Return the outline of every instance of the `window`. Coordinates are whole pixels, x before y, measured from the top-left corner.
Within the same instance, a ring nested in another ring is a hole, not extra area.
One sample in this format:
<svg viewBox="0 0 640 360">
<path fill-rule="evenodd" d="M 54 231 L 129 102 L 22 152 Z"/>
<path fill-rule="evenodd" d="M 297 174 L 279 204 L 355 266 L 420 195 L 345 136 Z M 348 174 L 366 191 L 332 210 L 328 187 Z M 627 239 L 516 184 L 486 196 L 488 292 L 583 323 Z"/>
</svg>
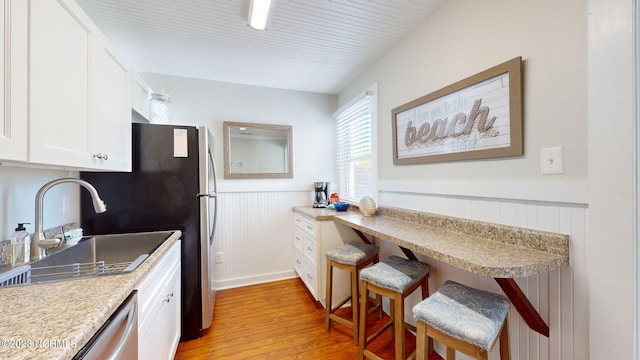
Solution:
<svg viewBox="0 0 640 360">
<path fill-rule="evenodd" d="M 336 180 L 338 187 L 338 193 L 342 200 L 354 203 L 358 203 L 363 196 L 370 196 L 377 199 L 375 166 L 376 162 L 375 151 L 373 142 L 375 126 L 375 116 L 376 100 L 374 86 L 338 110 L 335 115 L 336 123 Z"/>
</svg>

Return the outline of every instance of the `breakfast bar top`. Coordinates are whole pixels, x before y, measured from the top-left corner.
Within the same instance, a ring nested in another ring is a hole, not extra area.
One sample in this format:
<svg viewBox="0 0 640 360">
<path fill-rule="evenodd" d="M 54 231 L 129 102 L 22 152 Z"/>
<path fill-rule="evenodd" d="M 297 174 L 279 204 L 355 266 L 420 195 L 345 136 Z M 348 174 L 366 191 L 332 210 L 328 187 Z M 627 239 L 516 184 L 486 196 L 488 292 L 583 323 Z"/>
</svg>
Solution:
<svg viewBox="0 0 640 360">
<path fill-rule="evenodd" d="M 386 240 L 406 249 L 483 276 L 498 278 L 513 278 L 524 277 L 569 266 L 569 235 L 560 234 L 502 225 L 394 208 L 379 209 L 377 216 L 365 216 L 357 212 L 335 213 L 333 220 L 369 235 Z"/>
</svg>

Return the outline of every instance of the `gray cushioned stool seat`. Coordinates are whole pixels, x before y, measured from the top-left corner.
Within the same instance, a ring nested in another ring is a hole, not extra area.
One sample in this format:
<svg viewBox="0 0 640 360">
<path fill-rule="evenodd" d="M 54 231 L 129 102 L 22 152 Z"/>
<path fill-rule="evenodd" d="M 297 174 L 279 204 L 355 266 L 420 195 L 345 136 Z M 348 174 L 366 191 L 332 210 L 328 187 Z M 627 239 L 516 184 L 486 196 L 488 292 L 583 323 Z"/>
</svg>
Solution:
<svg viewBox="0 0 640 360">
<path fill-rule="evenodd" d="M 360 278 L 382 288 L 399 293 L 403 292 L 419 281 L 429 272 L 429 265 L 420 261 L 407 259 L 396 256 L 391 256 L 384 259 L 378 263 L 361 271 Z"/>
<path fill-rule="evenodd" d="M 413 309 L 414 317 L 449 336 L 489 351 L 493 346 L 495 342 L 508 313 L 510 303 L 506 296 L 473 288 L 448 280 L 432 295 L 415 306 Z"/>
<path fill-rule="evenodd" d="M 379 246 L 375 245 L 356 242 L 350 242 L 342 246 L 328 250 L 325 254 L 326 257 L 338 263 L 350 265 L 356 265 L 369 259 L 379 253 Z"/>
</svg>

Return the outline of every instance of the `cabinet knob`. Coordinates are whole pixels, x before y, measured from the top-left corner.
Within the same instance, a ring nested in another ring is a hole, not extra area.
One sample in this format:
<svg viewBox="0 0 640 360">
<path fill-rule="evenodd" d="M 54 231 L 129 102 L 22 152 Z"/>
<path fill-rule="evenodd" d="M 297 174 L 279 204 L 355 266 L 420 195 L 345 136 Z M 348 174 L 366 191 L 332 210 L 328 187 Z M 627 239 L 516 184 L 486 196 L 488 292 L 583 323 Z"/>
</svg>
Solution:
<svg viewBox="0 0 640 360">
<path fill-rule="evenodd" d="M 93 157 L 99 159 L 104 160 L 108 160 L 108 155 L 106 154 L 102 155 L 104 154 L 99 153 L 98 154 L 94 154 Z"/>
</svg>

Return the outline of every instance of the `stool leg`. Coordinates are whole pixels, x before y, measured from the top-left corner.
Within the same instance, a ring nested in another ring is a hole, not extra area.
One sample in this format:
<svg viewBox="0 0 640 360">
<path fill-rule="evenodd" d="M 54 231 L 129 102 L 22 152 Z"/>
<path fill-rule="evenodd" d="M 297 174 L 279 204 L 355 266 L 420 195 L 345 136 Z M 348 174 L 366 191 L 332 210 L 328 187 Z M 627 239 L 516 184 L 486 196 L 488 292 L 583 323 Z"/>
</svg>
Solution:
<svg viewBox="0 0 640 360">
<path fill-rule="evenodd" d="M 393 298 L 389 298 L 390 309 L 389 313 L 390 321 L 391 322 L 395 324 L 395 310 L 394 310 L 396 306 L 395 301 Z M 395 337 L 395 333 L 393 330 L 391 333 L 392 338 L 393 337 Z"/>
<path fill-rule="evenodd" d="M 377 306 L 378 318 L 380 321 L 383 317 L 382 298 L 382 297 L 380 294 L 376 293 L 376 302 Z M 374 264 L 379 262 L 379 254 L 376 254 L 374 258 Z"/>
<path fill-rule="evenodd" d="M 398 294 L 398 297 L 395 302 L 393 310 L 395 314 L 394 318 L 395 346 L 395 356 L 396 360 L 405 360 L 405 346 L 404 342 L 405 338 L 404 333 L 404 300 L 400 294 Z"/>
<path fill-rule="evenodd" d="M 488 360 L 488 353 L 486 350 L 482 349 L 478 349 L 477 355 L 476 356 L 477 360 Z"/>
<path fill-rule="evenodd" d="M 427 274 L 424 279 L 421 287 L 422 293 L 422 299 L 426 299 L 430 294 L 429 290 L 429 286 L 428 282 L 429 274 Z M 428 354 L 429 356 L 433 354 L 433 340 L 432 338 L 428 338 Z"/>
<path fill-rule="evenodd" d="M 358 344 L 359 348 L 358 357 L 359 360 L 364 360 L 364 349 L 367 344 L 366 341 L 366 336 L 367 308 L 366 303 L 368 295 L 368 290 L 366 281 L 360 281 L 361 300 L 361 304 L 365 304 L 360 307 L 359 326 L 359 339 Z"/>
<path fill-rule="evenodd" d="M 510 346 L 509 342 L 508 321 L 508 315 L 504 323 L 499 336 L 500 346 L 500 354 L 501 360 L 510 360 Z"/>
<path fill-rule="evenodd" d="M 448 346 L 446 348 L 446 360 L 455 360 L 455 349 L 452 348 Z"/>
<path fill-rule="evenodd" d="M 351 292 L 352 314 L 352 326 L 354 342 L 354 345 L 358 345 L 359 332 L 358 331 L 359 325 L 358 318 L 359 312 L 359 308 L 358 283 L 358 271 L 356 266 L 351 272 Z M 364 306 L 366 309 L 366 302 Z"/>
<path fill-rule="evenodd" d="M 427 339 L 426 328 L 426 324 L 421 321 L 417 321 L 416 326 L 416 360 L 427 360 L 427 351 L 426 347 L 428 342 Z"/>
<path fill-rule="evenodd" d="M 333 270 L 332 261 L 329 259 L 327 259 L 327 268 L 326 291 L 326 305 L 325 328 L 326 331 L 330 331 L 331 325 L 331 321 L 330 316 L 332 309 L 332 276 Z"/>
</svg>

